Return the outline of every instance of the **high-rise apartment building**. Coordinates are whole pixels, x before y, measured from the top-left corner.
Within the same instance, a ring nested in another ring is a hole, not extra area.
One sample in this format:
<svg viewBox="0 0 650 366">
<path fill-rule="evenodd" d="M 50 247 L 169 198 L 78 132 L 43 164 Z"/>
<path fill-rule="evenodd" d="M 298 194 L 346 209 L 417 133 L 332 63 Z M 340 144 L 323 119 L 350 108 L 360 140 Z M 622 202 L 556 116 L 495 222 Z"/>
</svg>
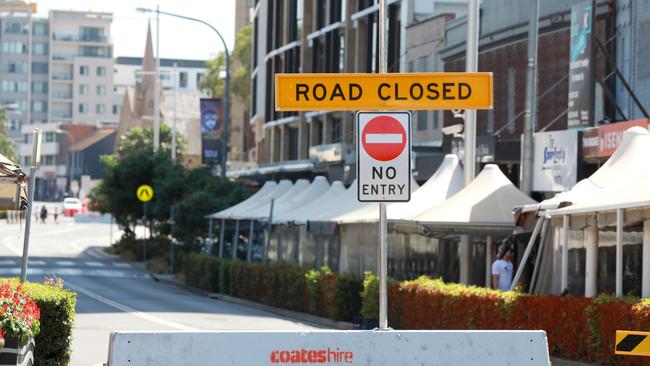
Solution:
<svg viewBox="0 0 650 366">
<path fill-rule="evenodd" d="M 0 5 L 0 105 L 5 109 L 7 116 L 7 133 L 16 143 L 20 163 L 27 165 L 31 162 L 32 145 L 31 132 L 36 126 L 43 131 L 43 140 L 41 166 L 37 174 L 37 196 L 42 199 L 54 198 L 69 187 L 70 159 L 67 148 L 75 141 L 65 131 L 71 125 L 117 124 L 119 116 L 113 91 L 113 49 L 109 33 L 113 14 L 107 13 L 51 10 L 47 19 L 35 17 L 35 5 L 21 2 L 11 2 Z"/>
</svg>

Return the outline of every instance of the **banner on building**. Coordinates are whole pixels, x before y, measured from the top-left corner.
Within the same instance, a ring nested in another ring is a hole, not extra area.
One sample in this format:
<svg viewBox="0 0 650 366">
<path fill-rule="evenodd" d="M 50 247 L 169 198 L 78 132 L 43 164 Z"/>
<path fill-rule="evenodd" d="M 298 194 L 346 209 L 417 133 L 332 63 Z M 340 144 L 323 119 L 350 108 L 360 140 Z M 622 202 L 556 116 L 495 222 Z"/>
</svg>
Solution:
<svg viewBox="0 0 650 366">
<path fill-rule="evenodd" d="M 220 99 L 201 98 L 200 101 L 200 116 L 202 143 L 202 164 L 212 166 L 221 164 L 222 158 L 223 130 L 223 106 Z"/>
<path fill-rule="evenodd" d="M 567 124 L 569 128 L 576 128 L 592 126 L 594 115 L 594 86 L 595 80 L 593 58 L 593 41 L 592 36 L 594 17 L 594 8 L 592 0 L 586 0 L 572 6 L 571 11 L 570 65 L 569 76 L 568 105 Z"/>
<path fill-rule="evenodd" d="M 639 119 L 629 121 L 613 123 L 599 126 L 594 128 L 585 129 L 583 133 L 583 145 L 582 152 L 584 158 L 606 158 L 612 155 L 621 142 L 623 132 L 632 127 L 639 126 L 647 129 L 649 125 L 648 119 Z"/>
<path fill-rule="evenodd" d="M 533 191 L 546 192 L 559 192 L 567 190 L 574 186 L 577 181 L 578 159 L 578 130 L 564 130 L 560 131 L 537 133 L 534 136 L 533 186 Z"/>
</svg>

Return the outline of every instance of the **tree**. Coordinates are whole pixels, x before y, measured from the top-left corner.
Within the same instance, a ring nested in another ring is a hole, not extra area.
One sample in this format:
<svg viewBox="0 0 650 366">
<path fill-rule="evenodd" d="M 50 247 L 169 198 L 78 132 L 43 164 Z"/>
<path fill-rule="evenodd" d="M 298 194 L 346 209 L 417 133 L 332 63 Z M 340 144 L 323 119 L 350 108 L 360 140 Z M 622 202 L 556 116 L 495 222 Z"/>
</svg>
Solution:
<svg viewBox="0 0 650 366">
<path fill-rule="evenodd" d="M 13 162 L 19 163 L 18 155 L 16 155 L 14 142 L 7 136 L 6 131 L 6 116 L 4 110 L 0 110 L 0 153 L 6 157 Z"/>
<path fill-rule="evenodd" d="M 117 153 L 118 157 L 126 156 L 137 151 L 142 151 L 153 154 L 153 130 L 150 126 L 145 128 L 137 127 L 131 129 L 124 135 L 120 139 L 117 144 Z M 167 125 L 161 122 L 160 129 L 160 147 L 159 151 L 171 156 L 172 129 Z M 177 156 L 182 156 L 185 151 L 186 143 L 185 137 L 177 133 L 176 136 Z"/>
<path fill-rule="evenodd" d="M 235 48 L 231 55 L 231 93 L 239 98 L 242 103 L 247 107 L 250 103 L 251 66 L 252 48 L 252 27 L 249 25 L 240 30 L 236 35 Z M 225 54 L 221 52 L 212 60 L 207 61 L 207 72 L 205 78 L 201 81 L 200 85 L 201 89 L 210 91 L 212 96 L 216 98 L 223 97 L 224 92 Z"/>
</svg>

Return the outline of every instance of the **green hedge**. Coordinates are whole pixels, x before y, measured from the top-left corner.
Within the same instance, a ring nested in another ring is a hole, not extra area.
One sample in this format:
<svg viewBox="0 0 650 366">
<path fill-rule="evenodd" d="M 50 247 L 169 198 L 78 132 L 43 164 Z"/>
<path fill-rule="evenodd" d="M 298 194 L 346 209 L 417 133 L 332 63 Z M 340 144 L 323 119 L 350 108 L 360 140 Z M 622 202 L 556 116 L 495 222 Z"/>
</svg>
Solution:
<svg viewBox="0 0 650 366">
<path fill-rule="evenodd" d="M 362 282 L 353 275 L 334 273 L 326 267 L 319 269 L 309 269 L 290 264 L 278 263 L 269 264 L 236 262 L 218 259 L 211 255 L 189 254 L 184 257 L 183 272 L 186 284 L 206 291 L 217 292 L 286 309 L 308 313 L 337 320 L 349 321 L 360 312 L 361 304 L 360 293 L 363 287 Z"/>
<path fill-rule="evenodd" d="M 41 330 L 35 341 L 36 345 L 34 357 L 36 366 L 60 366 L 69 364 L 71 350 L 72 332 L 74 323 L 76 294 L 54 286 L 28 282 L 23 286 L 40 308 L 41 314 L 40 322 Z M 18 283 L 18 279 L 1 279 L 5 282 Z"/>
</svg>

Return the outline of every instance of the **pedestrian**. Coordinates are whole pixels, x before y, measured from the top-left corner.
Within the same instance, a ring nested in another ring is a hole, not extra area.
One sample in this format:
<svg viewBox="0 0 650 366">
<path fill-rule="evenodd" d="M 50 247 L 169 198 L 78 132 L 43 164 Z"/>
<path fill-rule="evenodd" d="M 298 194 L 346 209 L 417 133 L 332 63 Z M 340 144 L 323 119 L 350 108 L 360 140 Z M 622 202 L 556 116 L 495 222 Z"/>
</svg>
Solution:
<svg viewBox="0 0 650 366">
<path fill-rule="evenodd" d="M 47 208 L 44 206 L 42 206 L 40 211 L 40 215 L 41 221 L 44 225 L 45 223 L 48 215 Z"/>
<path fill-rule="evenodd" d="M 54 215 L 53 213 L 54 219 L 55 224 L 58 224 L 58 207 L 55 207 L 54 210 Z"/>
<path fill-rule="evenodd" d="M 512 284 L 513 268 L 512 259 L 514 255 L 514 247 L 506 241 L 504 241 L 499 248 L 497 258 L 492 265 L 492 288 L 504 291 L 509 291 Z"/>
<path fill-rule="evenodd" d="M 39 218 L 39 212 L 38 207 L 34 207 L 34 216 L 35 222 L 38 222 Z"/>
</svg>

